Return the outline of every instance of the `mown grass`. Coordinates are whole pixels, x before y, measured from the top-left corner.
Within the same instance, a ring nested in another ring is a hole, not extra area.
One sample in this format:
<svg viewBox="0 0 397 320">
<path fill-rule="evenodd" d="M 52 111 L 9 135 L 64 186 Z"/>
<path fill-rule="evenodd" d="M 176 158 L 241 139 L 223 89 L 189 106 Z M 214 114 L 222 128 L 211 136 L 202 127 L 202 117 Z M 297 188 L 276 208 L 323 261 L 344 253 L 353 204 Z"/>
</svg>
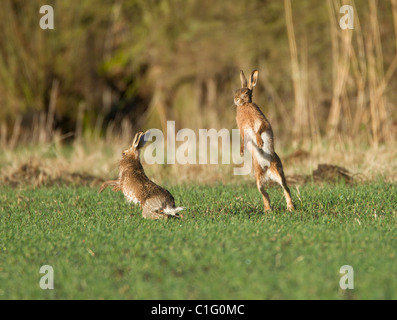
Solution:
<svg viewBox="0 0 397 320">
<path fill-rule="evenodd" d="M 66 187 L 10 189 L 3 186 L 0 190 L 0 299 L 393 299 L 397 299 L 396 258 L 397 245 L 396 223 L 397 185 L 378 182 L 351 186 L 342 184 L 321 186 L 308 185 L 292 191 L 297 210 L 292 213 L 286 212 L 281 190 L 277 188 L 269 188 L 274 212 L 263 214 L 260 196 L 253 185 L 179 186 L 170 188 L 178 204 L 187 207 L 184 220 L 150 221 L 141 218 L 139 208 L 128 205 L 120 193 L 107 191 L 98 196 L 96 189 Z M 41 265 L 52 265 L 54 272 L 54 290 L 42 290 L 38 284 L 42 276 L 39 272 Z M 339 286 L 341 275 L 339 271 L 342 265 L 351 265 L 354 270 L 354 290 L 342 290 Z"/>
</svg>

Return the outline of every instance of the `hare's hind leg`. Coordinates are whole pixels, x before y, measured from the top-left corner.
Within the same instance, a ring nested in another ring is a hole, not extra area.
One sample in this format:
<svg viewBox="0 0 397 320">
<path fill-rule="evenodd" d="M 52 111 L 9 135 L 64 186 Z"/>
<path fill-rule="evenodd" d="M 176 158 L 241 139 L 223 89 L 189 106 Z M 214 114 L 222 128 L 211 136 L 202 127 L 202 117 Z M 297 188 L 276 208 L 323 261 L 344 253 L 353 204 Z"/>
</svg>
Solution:
<svg viewBox="0 0 397 320">
<path fill-rule="evenodd" d="M 263 201 L 264 205 L 264 210 L 266 211 L 270 211 L 271 209 L 270 201 L 269 196 L 265 189 L 266 171 L 260 166 L 255 157 L 253 157 L 254 166 L 255 176 L 257 187 L 262 196 Z"/>
<path fill-rule="evenodd" d="M 288 212 L 294 210 L 294 206 L 292 200 L 290 191 L 287 185 L 281 161 L 278 156 L 279 155 L 275 154 L 275 160 L 271 162 L 269 169 L 267 172 L 267 177 L 272 180 L 278 183 L 283 188 L 284 194 L 286 200 Z"/>
<path fill-rule="evenodd" d="M 157 212 L 160 210 L 151 210 L 151 208 L 147 206 L 144 206 L 143 208 L 142 215 L 144 219 L 150 219 L 154 220 L 161 219 L 167 220 L 168 218 L 168 216 L 164 214 Z"/>
<path fill-rule="evenodd" d="M 264 209 L 265 211 L 269 211 L 272 210 L 270 205 L 270 201 L 268 193 L 266 192 L 264 187 L 264 183 L 260 182 L 258 184 L 257 182 L 257 187 L 260 192 L 262 195 L 264 205 Z"/>
<path fill-rule="evenodd" d="M 148 212 L 145 214 L 143 214 L 143 216 L 145 219 L 160 220 L 168 220 L 168 215 L 162 214 L 163 213 L 153 212 Z"/>
<path fill-rule="evenodd" d="M 168 219 L 168 215 L 164 214 L 163 211 L 163 207 L 160 199 L 158 198 L 152 198 L 147 200 L 143 206 L 142 214 L 143 218 L 147 219 L 151 219 L 155 220 L 159 219 L 163 219 L 167 220 Z"/>
</svg>

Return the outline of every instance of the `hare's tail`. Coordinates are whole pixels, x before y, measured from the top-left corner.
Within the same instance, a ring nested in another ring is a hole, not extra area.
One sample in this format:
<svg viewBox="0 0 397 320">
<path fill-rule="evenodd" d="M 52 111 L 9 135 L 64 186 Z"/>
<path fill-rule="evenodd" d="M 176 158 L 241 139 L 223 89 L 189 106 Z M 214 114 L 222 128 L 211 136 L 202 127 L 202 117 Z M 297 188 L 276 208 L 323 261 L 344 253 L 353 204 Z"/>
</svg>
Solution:
<svg viewBox="0 0 397 320">
<path fill-rule="evenodd" d="M 175 208 L 167 206 L 168 207 L 164 208 L 163 213 L 167 215 L 176 216 L 178 216 L 178 212 L 179 212 L 185 209 L 184 207 L 177 207 Z"/>
</svg>

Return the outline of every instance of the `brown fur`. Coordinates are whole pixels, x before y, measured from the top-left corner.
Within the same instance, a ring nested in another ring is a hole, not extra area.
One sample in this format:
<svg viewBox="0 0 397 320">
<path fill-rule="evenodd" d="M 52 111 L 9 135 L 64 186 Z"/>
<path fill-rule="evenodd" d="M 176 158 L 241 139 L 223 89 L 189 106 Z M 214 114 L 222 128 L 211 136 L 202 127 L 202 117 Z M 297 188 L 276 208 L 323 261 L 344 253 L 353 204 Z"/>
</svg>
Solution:
<svg viewBox="0 0 397 320">
<path fill-rule="evenodd" d="M 287 209 L 290 211 L 294 209 L 289 189 L 287 185 L 283 170 L 282 164 L 280 159 L 274 150 L 274 141 L 272 128 L 268 120 L 256 104 L 252 102 L 252 96 L 253 88 L 256 84 L 258 76 L 258 71 L 254 70 L 251 74 L 248 82 L 242 70 L 240 73 L 241 87 L 235 91 L 234 101 L 237 106 L 237 114 L 236 119 L 237 125 L 240 131 L 241 138 L 240 153 L 244 155 L 245 140 L 251 140 L 251 151 L 253 159 L 253 163 L 257 187 L 262 195 L 265 210 L 271 210 L 269 197 L 264 188 L 264 185 L 267 179 L 274 180 L 282 186 L 287 204 Z M 253 137 L 245 139 L 245 129 L 252 130 Z M 263 140 L 263 135 L 266 139 L 266 141 Z"/>
<path fill-rule="evenodd" d="M 156 184 L 147 177 L 140 161 L 140 150 L 144 144 L 144 134 L 140 132 L 135 135 L 134 141 L 131 147 L 123 152 L 119 167 L 119 175 L 118 179 L 104 182 L 99 190 L 100 194 L 107 186 L 112 186 L 114 191 L 122 191 L 127 200 L 139 203 L 143 210 L 142 214 L 144 218 L 158 219 L 163 218 L 167 219 L 170 216 L 181 217 L 176 213 L 183 208 L 175 208 L 175 202 L 173 197 L 169 191 Z"/>
</svg>

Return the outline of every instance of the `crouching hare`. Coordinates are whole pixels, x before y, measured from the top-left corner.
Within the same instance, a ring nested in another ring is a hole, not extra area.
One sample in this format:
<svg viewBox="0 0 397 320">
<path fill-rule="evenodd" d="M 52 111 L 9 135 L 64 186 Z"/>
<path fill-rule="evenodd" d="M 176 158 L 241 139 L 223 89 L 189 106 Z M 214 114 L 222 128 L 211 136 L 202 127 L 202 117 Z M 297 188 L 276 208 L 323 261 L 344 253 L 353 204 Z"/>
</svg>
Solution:
<svg viewBox="0 0 397 320">
<path fill-rule="evenodd" d="M 119 174 L 118 179 L 104 182 L 100 188 L 99 193 L 109 186 L 113 187 L 112 190 L 117 192 L 121 190 L 128 201 L 140 205 L 142 209 L 142 214 L 144 218 L 155 219 L 166 219 L 170 216 L 180 218 L 178 212 L 184 209 L 183 207 L 175 207 L 175 203 L 174 198 L 170 192 L 156 184 L 147 177 L 140 161 L 140 150 L 144 145 L 149 135 L 149 130 L 146 133 L 140 132 L 136 134 L 131 147 L 123 152 L 119 167 Z"/>
<path fill-rule="evenodd" d="M 248 83 L 243 71 L 240 71 L 241 88 L 235 91 L 234 102 L 237 107 L 237 115 L 236 119 L 241 137 L 240 154 L 243 155 L 245 145 L 252 155 L 255 175 L 257 188 L 261 192 L 264 204 L 265 211 L 271 210 L 269 197 L 263 186 L 268 179 L 277 182 L 283 188 L 288 210 L 292 211 L 294 208 L 289 189 L 286 182 L 281 161 L 274 149 L 273 131 L 269 122 L 256 104 L 252 102 L 253 87 L 257 84 L 258 70 L 254 70 L 251 74 Z"/>
</svg>

